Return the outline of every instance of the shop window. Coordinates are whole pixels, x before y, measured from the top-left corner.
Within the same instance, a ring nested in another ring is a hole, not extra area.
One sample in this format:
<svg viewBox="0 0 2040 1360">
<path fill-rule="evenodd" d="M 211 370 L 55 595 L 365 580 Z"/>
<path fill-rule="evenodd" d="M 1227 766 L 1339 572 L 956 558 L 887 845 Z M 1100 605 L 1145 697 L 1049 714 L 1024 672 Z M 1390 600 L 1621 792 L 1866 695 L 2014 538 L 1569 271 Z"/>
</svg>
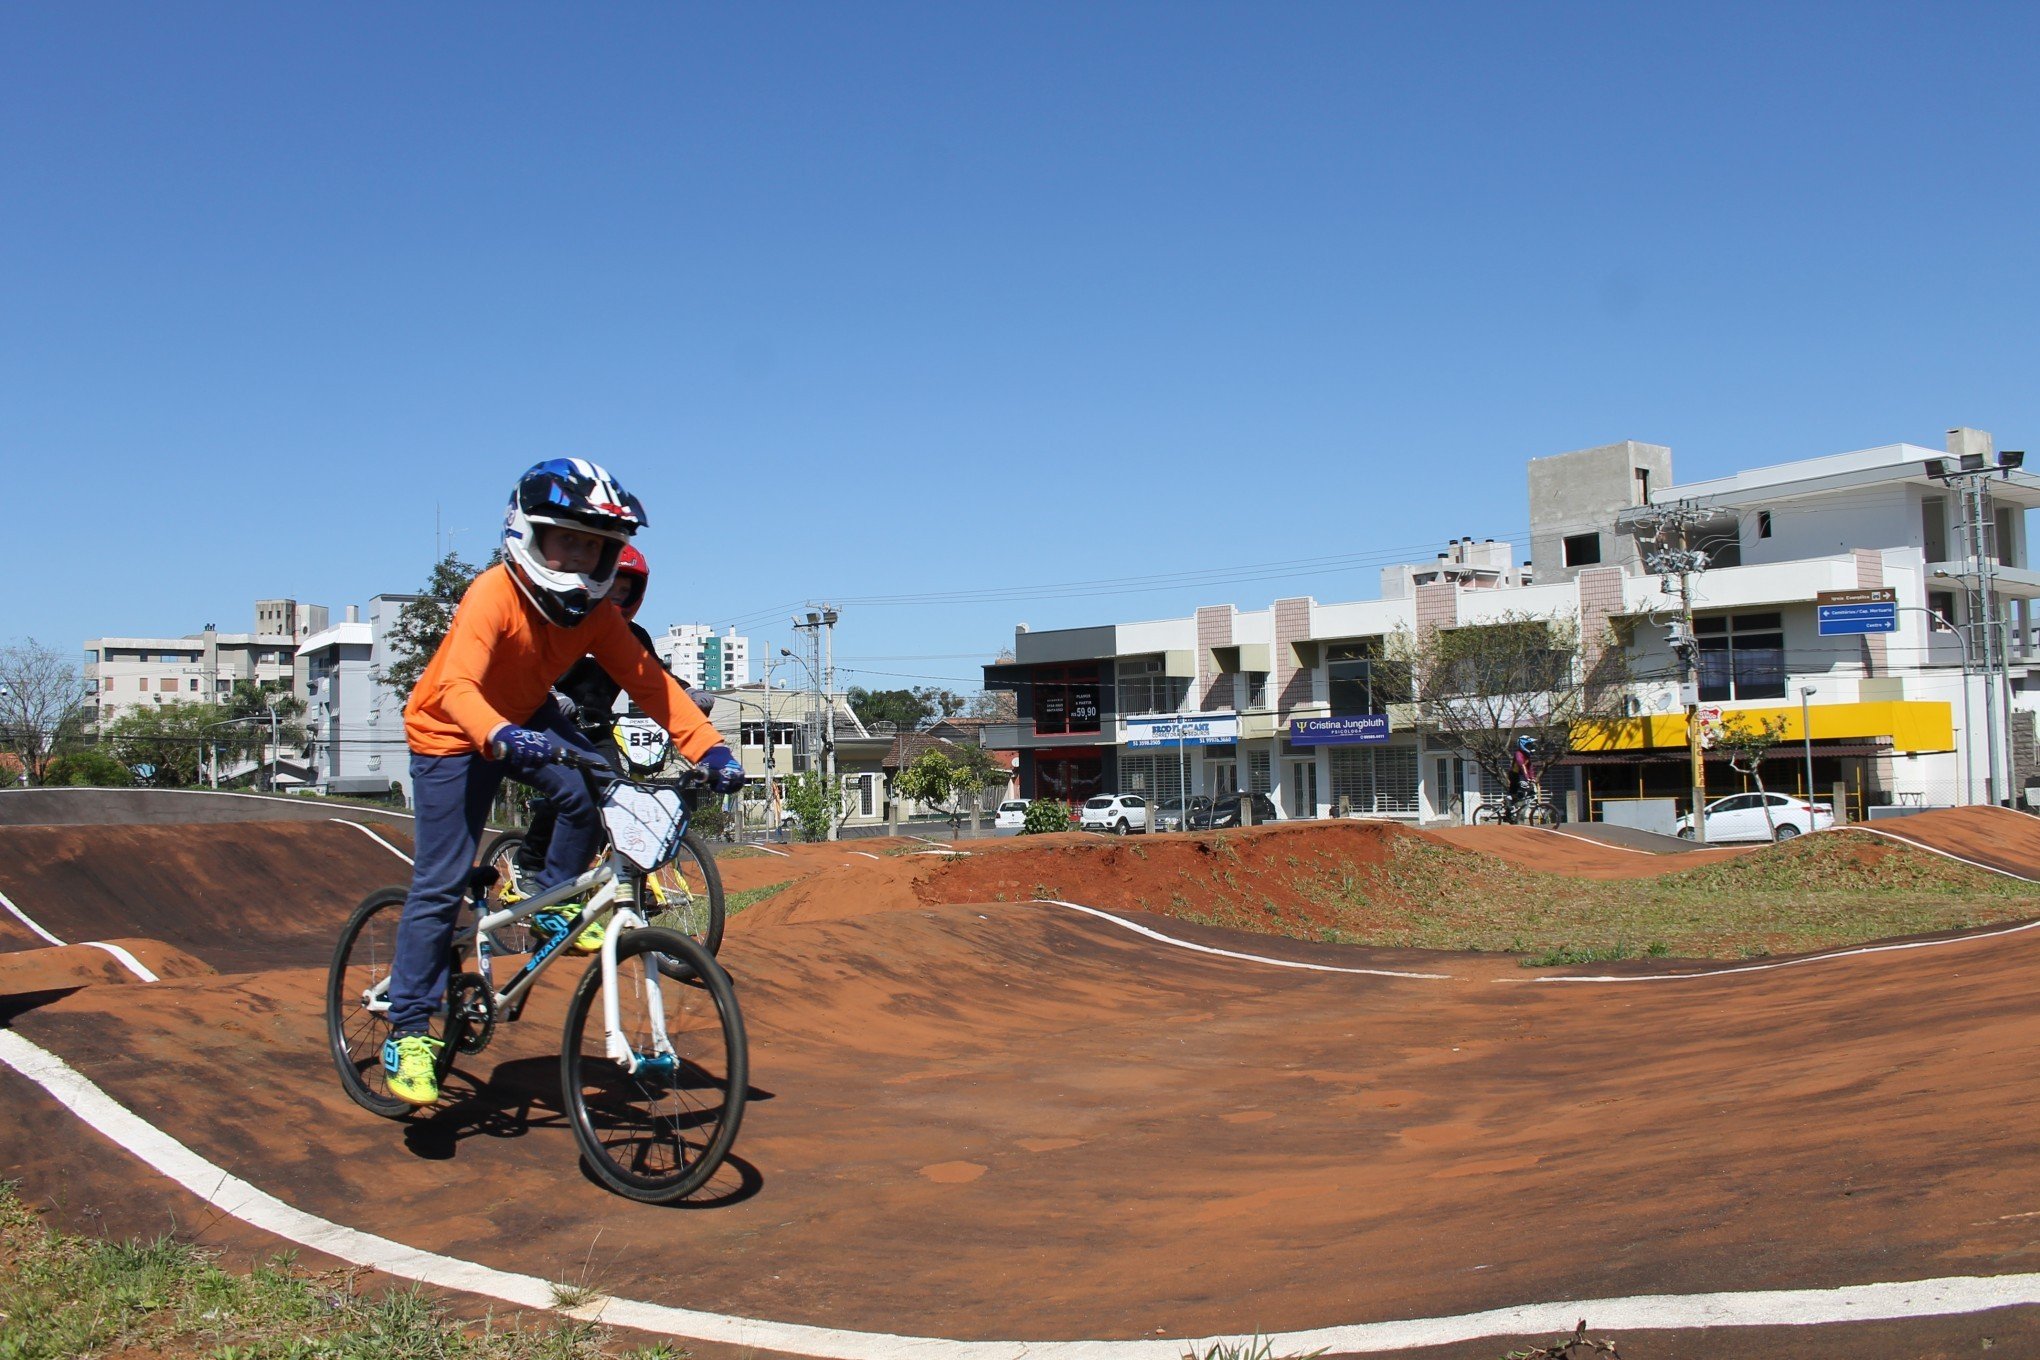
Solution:
<svg viewBox="0 0 2040 1360">
<path fill-rule="evenodd" d="M 1699 696 L 1702 702 L 1737 701 L 1784 698 L 1787 687 L 1781 614 L 1774 612 L 1698 618 L 1694 625 L 1699 642 Z"/>
<path fill-rule="evenodd" d="M 1037 734 L 1078 734 L 1099 732 L 1101 725 L 1098 668 L 1094 665 L 1046 667 L 1036 669 L 1032 682 L 1034 715 Z"/>
<path fill-rule="evenodd" d="M 1374 748 L 1334 747 L 1330 754 L 1331 796 L 1335 809 L 1343 799 L 1350 813 L 1411 814 L 1418 812 L 1418 755 L 1414 747 L 1390 747 Z"/>
</svg>

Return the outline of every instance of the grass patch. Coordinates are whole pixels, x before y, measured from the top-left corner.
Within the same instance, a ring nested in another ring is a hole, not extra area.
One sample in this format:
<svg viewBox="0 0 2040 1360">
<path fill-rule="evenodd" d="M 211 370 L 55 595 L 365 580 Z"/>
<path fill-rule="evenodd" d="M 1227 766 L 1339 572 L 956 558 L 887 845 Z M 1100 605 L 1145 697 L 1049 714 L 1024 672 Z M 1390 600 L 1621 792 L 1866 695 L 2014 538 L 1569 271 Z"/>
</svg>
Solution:
<svg viewBox="0 0 2040 1360">
<path fill-rule="evenodd" d="M 1307 887 L 1308 896 L 1333 910 L 1337 939 L 1379 946 L 1523 953 L 1529 966 L 1593 963 L 1638 957 L 1745 958 L 1797 953 L 2040 916 L 2040 887 L 1854 832 L 1840 831 L 1769 846 L 1720 862 L 1645 879 L 1586 880 L 1522 870 L 1494 857 L 1413 838 L 1399 838 L 1384 864 L 1328 871 Z"/>
<path fill-rule="evenodd" d="M 667 1346 L 618 1353 L 603 1347 L 607 1332 L 595 1324 L 525 1312 L 468 1321 L 452 1317 L 415 1287 L 362 1290 L 364 1274 L 350 1269 L 309 1275 L 281 1256 L 241 1277 L 218 1270 L 213 1255 L 166 1237 L 151 1241 L 103 1242 L 48 1231 L 9 1184 L 0 1184 L 0 1356 L 8 1360 L 68 1360 L 82 1356 L 191 1357 L 195 1360 L 516 1360 L 596 1360 L 621 1354 L 637 1360 L 673 1360 L 684 1353 Z"/>
<path fill-rule="evenodd" d="M 768 858 L 767 852 L 754 846 L 746 845 L 735 845 L 724 847 L 717 847 L 714 853 L 717 860 L 735 860 L 761 858 Z"/>
<path fill-rule="evenodd" d="M 732 916 L 775 895 L 791 885 L 795 880 L 785 881 L 725 894 L 725 916 Z"/>
</svg>

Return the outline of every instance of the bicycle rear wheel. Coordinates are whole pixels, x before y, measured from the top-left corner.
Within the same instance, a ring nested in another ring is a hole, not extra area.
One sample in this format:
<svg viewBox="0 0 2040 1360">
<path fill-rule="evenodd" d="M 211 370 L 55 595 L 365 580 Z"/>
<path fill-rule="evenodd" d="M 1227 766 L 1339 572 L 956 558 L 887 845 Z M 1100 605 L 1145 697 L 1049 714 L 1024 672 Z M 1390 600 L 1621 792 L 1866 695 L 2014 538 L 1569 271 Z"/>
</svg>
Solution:
<svg viewBox="0 0 2040 1360">
<path fill-rule="evenodd" d="M 501 910 L 523 897 L 531 895 L 530 885 L 517 867 L 517 858 L 526 843 L 523 834 L 507 834 L 495 838 L 482 860 L 482 864 L 498 871 L 497 881 L 488 891 L 482 910 L 489 913 Z M 490 952 L 499 955 L 530 955 L 538 944 L 527 918 L 490 931 Z"/>
<path fill-rule="evenodd" d="M 712 956 L 719 951 L 725 927 L 725 895 L 716 860 L 708 847 L 691 828 L 683 837 L 676 858 L 647 876 L 647 891 L 640 906 L 651 925 L 675 930 L 699 942 Z"/>
<path fill-rule="evenodd" d="M 400 1118 L 418 1108 L 389 1094 L 382 1061 L 382 1046 L 389 1033 L 385 987 L 395 952 L 396 934 L 407 894 L 405 889 L 387 888 L 372 894 L 356 907 L 343 930 L 330 965 L 326 1001 L 326 1015 L 329 1044 L 344 1090 L 354 1102 L 383 1117 Z M 442 1083 L 466 1034 L 465 1024 L 442 1007 L 429 1024 L 432 1036 L 443 1041 L 436 1072 Z M 450 972 L 459 972 L 457 957 Z"/>
<path fill-rule="evenodd" d="M 1494 802 L 1484 802 L 1475 809 L 1473 820 L 1475 824 L 1495 824 L 1502 820 L 1502 811 Z"/>
<path fill-rule="evenodd" d="M 639 1064 L 635 1074 L 607 1054 L 602 1012 L 604 969 L 592 966 L 582 975 L 569 1008 L 562 1051 L 562 1083 L 573 1128 L 585 1162 L 604 1185 L 629 1199 L 670 1204 L 700 1189 L 720 1166 L 737 1136 L 748 1087 L 747 1046 L 733 988 L 719 964 L 690 937 L 662 927 L 627 931 L 616 940 L 616 984 L 622 1038 Z"/>
</svg>

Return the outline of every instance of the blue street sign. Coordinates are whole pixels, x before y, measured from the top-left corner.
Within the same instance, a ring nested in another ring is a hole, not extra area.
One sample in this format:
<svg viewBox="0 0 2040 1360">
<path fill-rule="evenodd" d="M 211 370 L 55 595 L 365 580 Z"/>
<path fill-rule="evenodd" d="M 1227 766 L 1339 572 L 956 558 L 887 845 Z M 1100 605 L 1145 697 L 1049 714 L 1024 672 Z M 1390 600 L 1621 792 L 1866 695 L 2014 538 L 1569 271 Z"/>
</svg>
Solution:
<svg viewBox="0 0 2040 1360">
<path fill-rule="evenodd" d="M 1822 636 L 1851 635 L 1895 632 L 1897 628 L 1896 603 L 1817 605 L 1818 634 Z"/>
<path fill-rule="evenodd" d="M 1290 720 L 1288 738 L 1293 745 L 1341 745 L 1386 743 L 1391 738 L 1389 716 L 1385 714 L 1365 714 L 1342 717 L 1314 718 L 1295 718 Z"/>
</svg>

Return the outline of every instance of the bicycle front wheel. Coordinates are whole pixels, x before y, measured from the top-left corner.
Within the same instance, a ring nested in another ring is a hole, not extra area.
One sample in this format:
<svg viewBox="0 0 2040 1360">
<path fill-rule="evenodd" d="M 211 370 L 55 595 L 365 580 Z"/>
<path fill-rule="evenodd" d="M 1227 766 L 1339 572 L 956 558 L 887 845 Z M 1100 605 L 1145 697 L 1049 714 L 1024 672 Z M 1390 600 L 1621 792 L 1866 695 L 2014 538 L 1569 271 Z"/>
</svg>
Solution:
<svg viewBox="0 0 2040 1360">
<path fill-rule="evenodd" d="M 718 1169 L 736 1138 L 748 1089 L 748 1050 L 734 992 L 726 973 L 693 938 L 662 927 L 627 931 L 617 939 L 614 983 L 620 1018 L 620 1039 L 631 1055 L 626 1063 L 608 1052 L 603 1017 L 604 968 L 589 967 L 575 990 L 567 1020 L 562 1053 L 562 1084 L 574 1132 L 585 1162 L 604 1185 L 627 1198 L 650 1203 L 674 1203 L 699 1189 Z"/>
<path fill-rule="evenodd" d="M 695 940 L 713 956 L 719 951 L 725 929 L 725 895 L 716 860 L 708 847 L 691 828 L 683 837 L 675 858 L 649 875 L 641 907 L 652 926 L 673 929 Z"/>
<path fill-rule="evenodd" d="M 1552 827 L 1557 824 L 1556 809 L 1549 803 L 1540 801 L 1530 805 L 1527 811 L 1526 822 L 1533 827 Z"/>
<path fill-rule="evenodd" d="M 356 907 L 343 931 L 330 965 L 326 1001 L 326 1015 L 329 1044 L 344 1090 L 354 1102 L 383 1117 L 399 1118 L 418 1108 L 388 1093 L 381 1050 L 388 1033 L 386 984 L 395 954 L 397 930 L 407 894 L 404 889 L 388 888 L 372 894 Z M 463 1023 L 443 1008 L 431 1019 L 431 1036 L 443 1040 L 436 1072 L 442 1084 L 465 1032 Z"/>
</svg>

